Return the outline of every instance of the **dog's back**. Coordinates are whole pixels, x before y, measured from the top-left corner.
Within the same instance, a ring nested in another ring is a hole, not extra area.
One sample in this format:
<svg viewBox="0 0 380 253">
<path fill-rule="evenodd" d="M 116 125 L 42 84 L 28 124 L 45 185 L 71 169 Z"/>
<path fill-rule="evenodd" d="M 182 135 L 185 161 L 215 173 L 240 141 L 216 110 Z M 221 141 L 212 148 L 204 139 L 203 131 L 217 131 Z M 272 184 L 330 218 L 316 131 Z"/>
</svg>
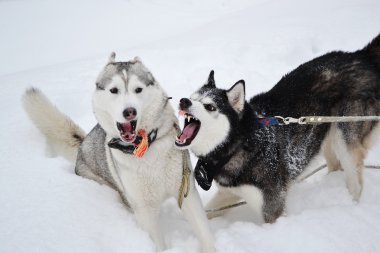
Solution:
<svg viewBox="0 0 380 253">
<path fill-rule="evenodd" d="M 376 115 L 375 111 L 368 112 L 369 108 L 379 112 L 380 108 L 379 102 L 380 92 L 380 34 L 367 46 L 363 49 L 351 53 L 338 51 L 326 54 L 301 65 L 293 71 L 284 76 L 270 91 L 254 97 L 250 102 L 257 108 L 275 115 L 284 115 L 297 117 L 307 115 L 347 115 L 347 103 L 352 104 L 353 101 L 369 105 L 364 111 L 368 114 Z M 360 110 L 358 107 L 354 110 Z"/>
<path fill-rule="evenodd" d="M 267 114 L 274 115 L 296 117 L 317 115 L 324 116 L 353 116 L 380 115 L 380 35 L 363 49 L 352 53 L 340 52 L 332 52 L 317 58 L 300 66 L 296 69 L 283 77 L 277 85 L 270 91 L 257 96 L 251 99 L 250 103 L 258 112 L 262 111 Z M 359 199 L 362 187 L 362 177 L 363 161 L 377 134 L 379 129 L 377 121 L 367 121 L 367 122 L 323 124 L 316 126 L 293 126 L 286 129 L 288 137 L 292 137 L 292 146 L 305 146 L 308 137 L 313 142 L 308 144 L 308 150 L 305 159 L 306 164 L 322 148 L 330 171 L 344 168 L 348 187 L 355 200 Z"/>
</svg>

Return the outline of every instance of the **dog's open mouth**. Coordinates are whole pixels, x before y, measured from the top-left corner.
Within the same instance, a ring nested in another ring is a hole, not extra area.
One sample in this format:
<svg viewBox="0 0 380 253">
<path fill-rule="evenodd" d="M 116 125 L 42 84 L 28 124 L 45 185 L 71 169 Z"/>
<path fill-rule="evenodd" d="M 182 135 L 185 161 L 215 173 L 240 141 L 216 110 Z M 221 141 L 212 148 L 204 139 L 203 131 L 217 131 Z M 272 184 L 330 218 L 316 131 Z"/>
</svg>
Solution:
<svg viewBox="0 0 380 253">
<path fill-rule="evenodd" d="M 186 112 L 182 111 L 180 111 L 180 115 L 185 116 L 184 127 L 181 134 L 176 139 L 175 144 L 180 147 L 182 147 L 190 145 L 191 143 L 197 135 L 199 131 L 201 124 L 201 122 L 196 118 L 192 115 Z"/>
<path fill-rule="evenodd" d="M 120 138 L 125 142 L 132 142 L 135 140 L 136 134 L 135 129 L 136 131 L 136 126 L 137 122 L 136 120 L 132 120 L 124 123 L 121 123 L 117 122 L 117 127 L 120 133 Z"/>
</svg>

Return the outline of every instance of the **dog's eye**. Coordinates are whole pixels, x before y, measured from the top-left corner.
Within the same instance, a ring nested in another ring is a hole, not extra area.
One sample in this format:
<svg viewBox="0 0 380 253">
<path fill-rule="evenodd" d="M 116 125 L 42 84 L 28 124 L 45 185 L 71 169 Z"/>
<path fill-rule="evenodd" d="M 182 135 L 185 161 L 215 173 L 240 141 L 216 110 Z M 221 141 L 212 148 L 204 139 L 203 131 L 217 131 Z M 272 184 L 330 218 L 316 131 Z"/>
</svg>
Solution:
<svg viewBox="0 0 380 253">
<path fill-rule="evenodd" d="M 114 87 L 115 88 L 111 88 L 110 91 L 112 94 L 117 94 L 118 92 L 118 88 Z"/>
<path fill-rule="evenodd" d="M 141 93 L 143 89 L 139 87 L 140 88 L 136 88 L 135 90 L 135 93 Z"/>
<path fill-rule="evenodd" d="M 211 104 L 204 104 L 204 108 L 208 111 L 216 111 L 216 107 Z"/>
</svg>

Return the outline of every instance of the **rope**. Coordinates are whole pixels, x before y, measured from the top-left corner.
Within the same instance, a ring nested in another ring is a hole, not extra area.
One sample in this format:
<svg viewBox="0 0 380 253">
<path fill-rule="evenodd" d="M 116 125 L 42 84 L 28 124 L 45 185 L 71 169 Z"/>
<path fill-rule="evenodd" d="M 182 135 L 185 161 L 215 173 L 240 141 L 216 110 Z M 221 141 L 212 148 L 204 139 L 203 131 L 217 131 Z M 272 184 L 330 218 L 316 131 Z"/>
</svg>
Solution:
<svg viewBox="0 0 380 253">
<path fill-rule="evenodd" d="M 242 202 L 238 202 L 234 204 L 229 205 L 219 208 L 217 208 L 206 210 L 206 213 L 212 213 L 221 211 L 232 208 L 247 204 L 247 202 L 245 201 L 240 201 Z"/>
<path fill-rule="evenodd" d="M 190 187 L 190 180 L 191 170 L 188 165 L 188 160 L 189 158 L 186 152 L 187 151 L 181 151 L 182 153 L 182 181 L 180 186 L 179 193 L 177 201 L 177 203 L 180 209 L 182 208 L 183 201 L 188 195 Z"/>
<path fill-rule="evenodd" d="M 233 208 L 247 204 L 246 200 L 229 205 L 218 208 L 215 208 L 206 210 L 206 213 L 214 213 L 222 211 Z M 327 167 L 327 165 L 325 164 L 320 166 L 304 176 L 296 180 L 297 183 L 301 182 L 310 177 L 321 170 Z M 370 169 L 380 169 L 380 166 L 374 165 L 366 165 L 365 168 Z"/>
</svg>

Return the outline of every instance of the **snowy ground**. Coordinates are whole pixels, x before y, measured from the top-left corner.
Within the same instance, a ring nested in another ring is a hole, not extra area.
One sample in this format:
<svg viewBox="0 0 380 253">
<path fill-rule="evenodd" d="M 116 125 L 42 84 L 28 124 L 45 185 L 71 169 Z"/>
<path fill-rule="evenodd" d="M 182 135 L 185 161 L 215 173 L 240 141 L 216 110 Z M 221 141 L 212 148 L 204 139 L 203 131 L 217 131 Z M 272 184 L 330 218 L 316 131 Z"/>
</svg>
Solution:
<svg viewBox="0 0 380 253">
<path fill-rule="evenodd" d="M 0 5 L 0 88 L 1 118 L 0 177 L 0 252 L 154 252 L 154 247 L 147 234 L 136 226 L 133 216 L 124 209 L 116 193 L 108 188 L 75 175 L 71 164 L 60 158 L 51 159 L 44 156 L 43 138 L 28 120 L 21 107 L 20 98 L 26 87 L 33 85 L 42 89 L 56 105 L 88 131 L 96 124 L 91 107 L 91 96 L 95 79 L 111 51 L 117 51 L 119 60 L 127 60 L 138 54 L 171 96 L 175 107 L 180 98 L 187 96 L 205 80 L 210 69 L 215 69 L 217 85 L 227 88 L 239 79 L 246 79 L 248 96 L 267 90 L 284 74 L 304 62 L 334 49 L 353 50 L 361 48 L 380 32 L 380 2 L 376 0 L 303 1 L 299 0 L 278 1 L 274 0 L 210 0 L 204 1 L 186 0 L 182 1 L 168 0 L 86 0 L 82 1 L 68 0 L 1 0 Z M 239 207 L 224 218 L 213 219 L 210 223 L 216 238 L 216 247 L 219 252 L 380 252 L 380 171 L 366 170 L 364 174 L 365 186 L 360 203 L 353 203 L 345 187 L 342 172 L 328 174 L 324 171 L 292 188 L 288 196 L 287 214 L 274 224 L 257 225 L 252 222 L 247 207 Z M 161 221 L 170 252 L 197 252 L 198 242 L 177 208 L 173 199 L 163 205 Z M 380 164 L 380 142 L 369 153 L 367 163 Z M 207 203 L 213 192 L 201 192 L 202 199 Z"/>
</svg>

